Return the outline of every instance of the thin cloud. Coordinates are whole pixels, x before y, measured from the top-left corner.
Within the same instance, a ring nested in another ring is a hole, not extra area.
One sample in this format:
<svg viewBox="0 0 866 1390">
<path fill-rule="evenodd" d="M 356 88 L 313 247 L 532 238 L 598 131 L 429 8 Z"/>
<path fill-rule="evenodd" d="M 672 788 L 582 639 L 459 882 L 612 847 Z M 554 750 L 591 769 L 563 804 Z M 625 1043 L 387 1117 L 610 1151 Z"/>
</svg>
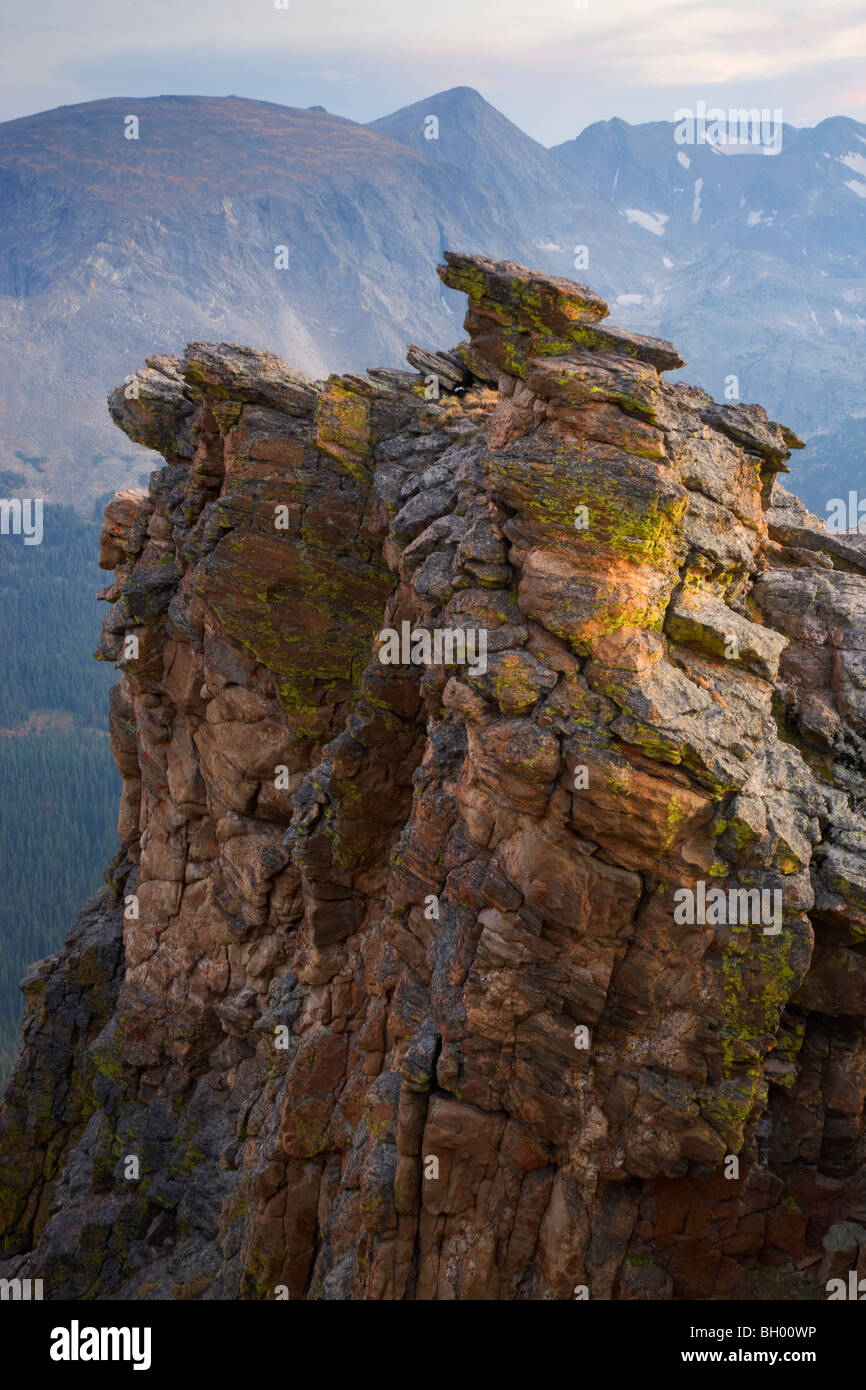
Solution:
<svg viewBox="0 0 866 1390">
<path fill-rule="evenodd" d="M 592 120 L 619 114 L 630 121 L 670 119 L 676 107 L 704 96 L 719 105 L 782 104 L 787 122 L 807 125 L 830 114 L 866 115 L 862 70 L 866 52 L 866 13 L 860 0 L 839 0 L 821 8 L 808 0 L 671 0 L 591 0 L 584 11 L 571 0 L 439 0 L 435 6 L 408 6 L 404 0 L 290 0 L 288 11 L 277 10 L 270 0 L 149 0 L 143 16 L 131 9 L 127 23 L 118 23 L 115 0 L 48 0 L 26 11 L 19 0 L 1 0 L 6 7 L 2 118 L 112 95 L 142 96 L 166 92 L 239 95 L 297 105 L 322 104 L 356 120 L 369 120 L 438 89 L 471 85 L 544 144 L 570 138 Z"/>
</svg>

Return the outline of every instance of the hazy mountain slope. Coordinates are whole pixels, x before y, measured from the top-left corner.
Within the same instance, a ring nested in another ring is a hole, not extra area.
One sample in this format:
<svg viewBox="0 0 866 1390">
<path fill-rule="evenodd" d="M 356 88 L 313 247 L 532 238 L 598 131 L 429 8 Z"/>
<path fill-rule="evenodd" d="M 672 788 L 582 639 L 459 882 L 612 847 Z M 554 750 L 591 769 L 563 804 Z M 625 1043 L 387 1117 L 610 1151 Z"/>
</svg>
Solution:
<svg viewBox="0 0 866 1390">
<path fill-rule="evenodd" d="M 598 123 L 551 152 L 643 234 L 650 266 L 657 267 L 660 251 L 667 259 L 653 296 L 633 310 L 645 325 L 676 340 L 689 360 L 689 375 L 721 398 L 728 375 L 738 376 L 741 400 L 761 402 L 773 414 L 781 415 L 805 436 L 835 431 L 846 416 L 866 415 L 863 362 L 866 351 L 866 126 L 839 116 L 808 130 L 784 127 L 781 151 L 775 156 L 718 153 L 707 145 L 678 146 L 671 123 L 631 126 L 620 120 Z M 792 462 L 796 487 L 813 507 L 823 512 L 827 495 L 856 484 L 861 454 L 841 452 L 836 467 L 812 471 L 809 451 Z"/>
<path fill-rule="evenodd" d="M 370 361 L 402 361 L 405 336 L 454 339 L 458 333 L 431 282 L 430 266 L 445 242 L 488 237 L 496 216 L 484 190 L 467 188 L 455 170 L 434 168 L 400 145 L 341 118 L 249 101 L 165 98 L 99 101 L 0 125 L 0 191 L 7 209 L 1 242 L 0 463 L 26 472 L 25 458 L 48 456 L 39 482 L 49 495 L 78 500 L 124 478 L 103 400 L 120 367 L 164 345 L 180 350 L 190 338 L 230 338 L 272 347 L 311 373 L 322 374 L 346 358 L 361 369 Z M 406 279 L 419 285 L 408 335 L 403 323 Z M 140 117 L 140 140 L 124 140 L 124 114 Z M 276 270 L 274 248 L 289 246 L 289 270 Z M 111 457 L 101 466 L 91 461 L 102 449 Z"/>
<path fill-rule="evenodd" d="M 138 478 L 145 465 L 136 448 L 111 437 L 103 400 L 118 371 L 156 350 L 181 350 L 191 338 L 234 340 L 270 348 L 314 375 L 375 362 L 401 364 L 405 341 L 457 342 L 463 314 L 451 292 L 435 289 L 431 272 L 445 244 L 479 248 L 584 281 L 605 296 L 624 327 L 674 338 L 689 361 L 688 375 L 719 399 L 736 376 L 741 401 L 758 401 L 806 436 L 840 434 L 844 446 L 835 464 L 812 476 L 808 451 L 794 461 L 793 481 L 815 510 L 823 512 L 827 496 L 854 485 L 861 454 L 845 450 L 845 419 L 866 414 L 866 127 L 839 117 L 803 131 L 785 127 L 781 152 L 773 157 L 718 154 L 707 146 L 676 146 L 672 123 L 600 122 L 550 152 L 528 137 L 473 91 L 464 87 L 427 97 L 366 127 L 330 114 L 232 98 L 119 98 L 60 109 L 0 125 L 0 470 L 24 477 L 23 489 L 87 509 L 94 496 Z M 124 140 L 124 117 L 140 119 L 140 140 Z M 289 269 L 275 268 L 275 247 L 288 247 Z M 589 264 L 574 268 L 577 246 L 588 247 Z M 435 116 L 438 139 L 426 139 Z"/>
<path fill-rule="evenodd" d="M 593 278 L 601 293 L 614 294 L 641 287 L 648 280 L 639 262 L 633 261 L 637 241 L 632 232 L 613 215 L 604 198 L 576 171 L 566 172 L 558 158 L 524 133 L 472 89 L 461 87 L 429 97 L 371 123 L 368 128 L 398 141 L 419 152 L 436 167 L 453 166 L 492 197 L 500 226 L 507 237 L 534 241 L 537 251 L 558 258 L 550 267 L 562 274 L 574 276 L 574 246 L 597 241 L 595 261 L 577 278 Z M 598 230 L 605 227 L 604 245 L 600 244 Z M 436 130 L 435 138 L 427 138 L 427 129 Z M 439 126 L 428 124 L 433 116 Z"/>
<path fill-rule="evenodd" d="M 140 472 L 141 460 L 123 464 L 104 409 L 104 398 L 119 369 L 158 349 L 181 349 L 191 338 L 232 339 L 272 348 L 308 372 L 323 375 L 339 362 L 361 370 L 371 361 L 402 364 L 405 340 L 457 341 L 460 331 L 430 273 L 445 244 L 488 244 L 496 253 L 546 261 L 511 225 L 495 193 L 446 162 L 436 162 L 379 133 L 332 115 L 236 99 L 161 97 L 147 100 L 113 99 L 59 110 L 0 125 L 0 190 L 6 210 L 0 244 L 0 465 L 33 476 L 27 458 L 47 459 L 38 480 L 43 495 L 78 501 Z M 124 139 L 124 116 L 139 116 L 140 140 Z M 275 269 L 276 246 L 289 247 L 289 270 Z"/>
</svg>

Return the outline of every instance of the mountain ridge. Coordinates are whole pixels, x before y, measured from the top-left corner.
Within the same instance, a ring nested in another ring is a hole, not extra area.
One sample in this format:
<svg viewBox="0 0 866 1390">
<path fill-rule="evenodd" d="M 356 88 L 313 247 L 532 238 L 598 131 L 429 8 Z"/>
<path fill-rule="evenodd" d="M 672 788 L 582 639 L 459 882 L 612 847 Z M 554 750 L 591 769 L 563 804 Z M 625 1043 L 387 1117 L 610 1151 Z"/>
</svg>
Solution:
<svg viewBox="0 0 866 1390">
<path fill-rule="evenodd" d="M 719 399 L 737 383 L 741 400 L 763 401 L 804 435 L 835 439 L 842 456 L 819 452 L 813 474 L 808 453 L 796 463 L 798 484 L 816 512 L 855 481 L 860 460 L 845 422 L 863 417 L 865 198 L 859 195 L 858 154 L 866 129 L 847 117 L 828 118 L 815 127 L 786 128 L 779 156 L 754 159 L 674 144 L 672 123 L 600 122 L 548 151 L 471 89 L 455 87 L 364 125 L 330 113 L 230 97 L 106 98 L 0 125 L 0 185 L 8 210 L 0 240 L 0 367 L 0 471 L 23 474 L 27 488 L 88 511 L 94 497 L 138 478 L 146 463 L 139 453 L 122 458 L 105 427 L 101 404 L 118 362 L 181 347 L 192 337 L 230 339 L 278 349 L 314 374 L 400 358 L 402 340 L 445 341 L 458 306 L 450 290 L 432 290 L 430 271 L 448 242 L 479 246 L 564 276 L 579 272 L 613 302 L 619 319 L 636 332 L 655 327 L 684 346 L 692 377 Z M 123 140 L 123 116 L 143 117 L 139 141 Z M 426 115 L 439 119 L 438 140 L 423 136 Z M 289 269 L 274 268 L 279 245 L 287 246 Z"/>
<path fill-rule="evenodd" d="M 49 483 L 76 504 L 124 478 L 135 482 L 141 459 L 120 470 L 116 450 L 102 466 L 85 462 L 112 447 L 98 399 L 109 387 L 118 359 L 182 345 L 196 333 L 279 347 L 306 368 L 324 376 L 339 361 L 362 369 L 370 360 L 400 360 L 406 304 L 399 288 L 407 274 L 424 287 L 411 301 L 411 337 L 442 338 L 450 313 L 428 276 L 446 237 L 515 249 L 495 205 L 481 187 L 467 193 L 463 176 L 447 163 L 437 168 L 412 149 L 345 118 L 248 101 L 208 98 L 131 100 L 115 98 L 0 126 L 0 182 L 11 210 L 0 244 L 0 315 L 7 331 L 0 405 L 0 465 L 25 472 L 29 486 Z M 143 119 L 139 141 L 123 140 L 123 117 L 137 111 Z M 97 182 L 94 198 L 82 205 L 78 166 Z M 289 245 L 292 263 L 284 280 L 275 269 L 275 249 Z M 24 460 L 47 455 L 49 463 L 37 479 Z M 59 222 L 58 231 L 34 241 L 31 227 Z M 57 173 L 46 165 L 46 128 L 50 133 Z M 23 172 L 38 157 L 39 178 L 23 179 Z M 48 395 L 32 386 L 33 379 L 56 383 Z M 71 415 L 56 398 L 61 395 L 75 402 Z M 71 138 L 79 164 L 64 157 Z M 146 212 L 136 207 L 144 189 L 150 202 Z M 116 226 L 105 208 L 121 208 Z"/>
</svg>

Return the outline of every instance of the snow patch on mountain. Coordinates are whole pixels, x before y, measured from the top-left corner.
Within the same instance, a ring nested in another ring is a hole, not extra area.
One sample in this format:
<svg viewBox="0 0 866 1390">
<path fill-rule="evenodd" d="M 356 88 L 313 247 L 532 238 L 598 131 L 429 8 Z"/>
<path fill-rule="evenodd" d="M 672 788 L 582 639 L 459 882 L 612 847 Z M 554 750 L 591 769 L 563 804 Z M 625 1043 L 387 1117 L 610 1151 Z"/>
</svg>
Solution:
<svg viewBox="0 0 866 1390">
<path fill-rule="evenodd" d="M 840 162 L 857 173 L 866 176 L 866 156 L 857 152 L 851 152 L 840 157 Z"/>
<path fill-rule="evenodd" d="M 701 195 L 704 179 L 700 177 L 696 179 L 694 187 L 694 195 L 691 218 L 693 225 L 699 221 L 701 214 Z"/>
<path fill-rule="evenodd" d="M 665 224 L 669 219 L 669 215 L 662 213 L 649 213 L 638 209 L 626 208 L 624 213 L 630 223 L 635 223 L 655 235 L 660 236 L 664 234 Z"/>
</svg>

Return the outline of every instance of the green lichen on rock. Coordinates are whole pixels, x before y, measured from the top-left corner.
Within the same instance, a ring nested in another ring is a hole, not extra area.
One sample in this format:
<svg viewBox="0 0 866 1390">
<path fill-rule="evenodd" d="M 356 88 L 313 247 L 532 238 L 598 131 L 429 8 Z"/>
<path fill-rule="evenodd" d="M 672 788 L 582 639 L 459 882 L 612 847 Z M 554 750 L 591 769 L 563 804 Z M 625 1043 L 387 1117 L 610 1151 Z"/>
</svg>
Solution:
<svg viewBox="0 0 866 1390">
<path fill-rule="evenodd" d="M 366 488 L 372 484 L 372 440 L 369 399 L 352 390 L 340 377 L 333 376 L 328 379 L 326 392 L 320 397 L 316 411 L 317 447 L 332 457 Z"/>
<path fill-rule="evenodd" d="M 715 1123 L 729 1143 L 742 1142 L 742 1130 L 765 1084 L 763 1062 L 776 1045 L 784 1009 L 802 981 L 807 965 L 796 930 L 786 925 L 778 935 L 765 935 L 761 925 L 728 925 L 722 953 L 710 964 L 719 981 L 714 993 L 721 1007 L 717 1037 L 721 1053 L 722 1077 L 701 1104 L 701 1112 L 708 1122 Z"/>
<path fill-rule="evenodd" d="M 662 488 L 658 479 L 643 476 L 640 464 L 619 453 L 615 472 L 604 449 L 586 440 L 570 445 L 558 443 L 551 453 L 501 450 L 489 453 L 484 460 L 486 474 L 510 507 L 515 506 L 532 526 L 541 541 L 566 543 L 579 559 L 583 551 L 595 564 L 605 555 L 634 564 L 668 568 L 677 565 L 684 554 L 683 523 L 689 494 L 672 480 Z M 581 507 L 588 511 L 588 526 L 575 526 Z"/>
</svg>

